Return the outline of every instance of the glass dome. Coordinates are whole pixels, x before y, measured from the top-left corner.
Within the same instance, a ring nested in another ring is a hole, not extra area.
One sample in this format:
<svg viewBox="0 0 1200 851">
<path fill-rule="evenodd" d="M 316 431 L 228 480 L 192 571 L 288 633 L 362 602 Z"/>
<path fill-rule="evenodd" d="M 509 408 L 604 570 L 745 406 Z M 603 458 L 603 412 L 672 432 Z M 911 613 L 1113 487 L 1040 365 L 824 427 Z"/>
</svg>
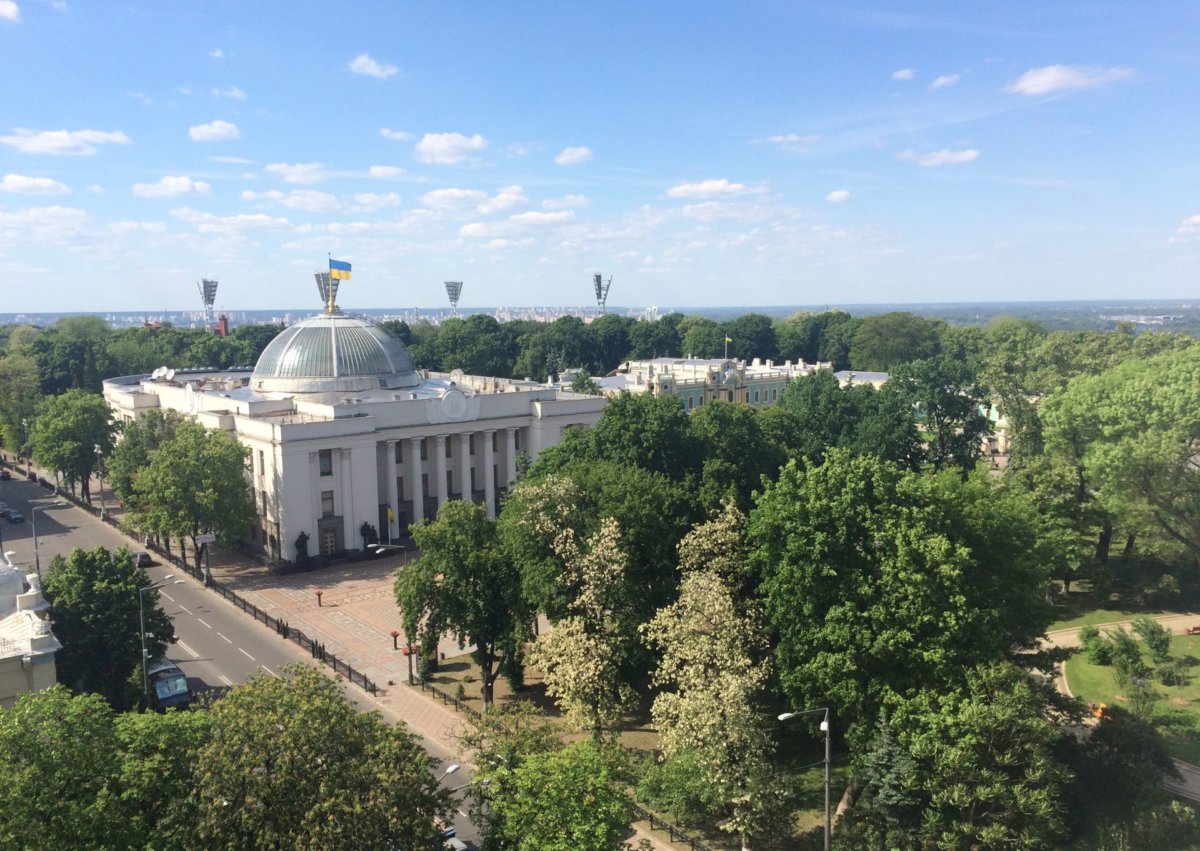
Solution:
<svg viewBox="0 0 1200 851">
<path fill-rule="evenodd" d="M 404 346 L 368 319 L 336 313 L 313 316 L 287 328 L 270 342 L 258 360 L 251 379 L 251 388 L 264 392 L 321 393 L 409 387 L 419 383 L 420 379 Z"/>
</svg>

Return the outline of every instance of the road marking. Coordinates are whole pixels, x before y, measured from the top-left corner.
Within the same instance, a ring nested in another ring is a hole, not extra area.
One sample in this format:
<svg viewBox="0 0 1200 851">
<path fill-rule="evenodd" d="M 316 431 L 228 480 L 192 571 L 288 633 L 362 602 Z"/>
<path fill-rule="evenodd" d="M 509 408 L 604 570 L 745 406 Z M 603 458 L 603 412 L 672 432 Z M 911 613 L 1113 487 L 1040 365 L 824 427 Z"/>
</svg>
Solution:
<svg viewBox="0 0 1200 851">
<path fill-rule="evenodd" d="M 253 661 L 256 661 L 255 658 L 243 649 L 239 647 L 239 651 Z"/>
<path fill-rule="evenodd" d="M 457 810 L 458 814 L 464 818 L 468 819 L 468 821 L 470 817 L 466 813 L 461 810 Z"/>
<path fill-rule="evenodd" d="M 233 644 L 232 640 L 229 639 L 219 632 L 216 634 L 228 643 Z"/>
<path fill-rule="evenodd" d="M 278 676 L 275 672 L 265 666 L 261 666 L 264 671 L 273 676 Z"/>
<path fill-rule="evenodd" d="M 208 628 L 212 629 L 211 625 L 206 622 L 201 618 L 197 618 L 198 622 L 207 627 Z"/>
<path fill-rule="evenodd" d="M 229 678 L 224 675 L 219 675 L 219 679 L 227 686 L 232 687 L 234 684 Z"/>
<path fill-rule="evenodd" d="M 199 658 L 199 654 L 191 648 L 185 643 L 181 641 L 175 642 L 194 658 Z"/>
<path fill-rule="evenodd" d="M 164 597 L 172 602 L 175 602 L 174 598 L 170 597 L 169 595 L 164 592 L 161 592 L 163 597 Z"/>
<path fill-rule="evenodd" d="M 183 604 L 177 604 L 182 611 L 186 613 L 191 614 L 191 612 L 187 607 L 182 605 Z"/>
</svg>

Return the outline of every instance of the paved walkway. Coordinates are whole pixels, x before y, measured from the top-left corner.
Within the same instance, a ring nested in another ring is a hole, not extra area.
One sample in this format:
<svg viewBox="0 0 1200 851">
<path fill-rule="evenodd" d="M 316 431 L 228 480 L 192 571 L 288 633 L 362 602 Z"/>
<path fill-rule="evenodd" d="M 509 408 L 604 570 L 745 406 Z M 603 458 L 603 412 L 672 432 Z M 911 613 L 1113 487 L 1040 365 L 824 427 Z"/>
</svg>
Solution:
<svg viewBox="0 0 1200 851">
<path fill-rule="evenodd" d="M 408 661 L 401 651 L 393 649 L 392 630 L 400 632 L 398 643 L 403 648 L 405 640 L 393 590 L 395 573 L 406 563 L 404 555 L 394 555 L 301 573 L 279 575 L 241 555 L 214 548 L 209 562 L 215 579 L 229 586 L 250 603 L 326 645 L 326 649 L 380 685 L 380 693 L 373 697 L 351 685 L 346 687 L 376 705 L 388 721 L 402 720 L 411 731 L 450 752 L 460 752 L 460 738 L 470 719 L 418 689 L 407 686 Z M 684 847 L 646 829 L 643 823 L 634 823 L 632 843 L 645 839 L 658 851 L 683 851 Z M 450 657 L 463 651 L 452 638 L 441 641 L 438 651 Z M 105 488 L 104 499 L 110 512 L 119 516 L 121 509 L 114 495 Z M 100 483 L 92 480 L 93 505 L 100 505 Z M 130 539 L 133 550 L 143 549 L 136 540 Z"/>
<path fill-rule="evenodd" d="M 1182 778 L 1181 782 L 1165 777 L 1163 783 L 1170 792 L 1194 801 L 1200 801 L 1200 766 L 1178 759 L 1173 759 Z M 1170 628 L 1173 634 L 1183 634 L 1187 627 L 1200 625 L 1200 614 L 1185 613 L 1172 615 L 1158 615 L 1153 618 L 1159 623 Z M 1055 648 L 1075 648 L 1080 646 L 1079 635 L 1082 626 L 1052 631 L 1047 633 L 1045 645 Z M 1065 664 L 1058 664 L 1056 674 L 1056 686 L 1060 692 L 1069 696 L 1074 696 L 1065 677 Z M 1131 626 L 1132 619 L 1094 625 L 1103 630 Z"/>
</svg>

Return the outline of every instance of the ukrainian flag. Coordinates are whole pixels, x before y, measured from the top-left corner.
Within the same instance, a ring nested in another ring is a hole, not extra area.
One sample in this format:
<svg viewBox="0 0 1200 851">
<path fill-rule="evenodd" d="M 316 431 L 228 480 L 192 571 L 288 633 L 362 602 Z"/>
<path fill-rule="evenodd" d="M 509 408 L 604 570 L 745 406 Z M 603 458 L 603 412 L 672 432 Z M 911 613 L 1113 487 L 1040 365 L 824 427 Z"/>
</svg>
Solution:
<svg viewBox="0 0 1200 851">
<path fill-rule="evenodd" d="M 329 274 L 331 279 L 338 280 L 347 280 L 351 278 L 351 264 L 343 261 L 336 261 L 329 259 Z"/>
</svg>

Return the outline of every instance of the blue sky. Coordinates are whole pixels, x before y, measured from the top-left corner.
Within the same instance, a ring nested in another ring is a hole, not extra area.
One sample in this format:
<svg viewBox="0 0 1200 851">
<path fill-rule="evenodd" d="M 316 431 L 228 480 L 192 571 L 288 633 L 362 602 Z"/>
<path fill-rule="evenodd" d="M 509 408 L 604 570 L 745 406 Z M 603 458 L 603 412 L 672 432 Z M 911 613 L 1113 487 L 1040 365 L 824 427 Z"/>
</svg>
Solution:
<svg viewBox="0 0 1200 851">
<path fill-rule="evenodd" d="M 1190 2 L 835 3 L 831 2 L 444 3 L 0 0 L 0 312 L 190 308 L 200 276 L 220 279 L 218 306 L 239 309 L 317 305 L 311 274 L 331 254 L 355 266 L 340 298 L 344 307 L 443 306 L 445 279 L 465 280 L 461 305 L 588 305 L 593 271 L 613 276 L 611 304 L 680 306 L 1121 298 L 1192 298 L 1200 270 L 1200 5 Z"/>
</svg>

